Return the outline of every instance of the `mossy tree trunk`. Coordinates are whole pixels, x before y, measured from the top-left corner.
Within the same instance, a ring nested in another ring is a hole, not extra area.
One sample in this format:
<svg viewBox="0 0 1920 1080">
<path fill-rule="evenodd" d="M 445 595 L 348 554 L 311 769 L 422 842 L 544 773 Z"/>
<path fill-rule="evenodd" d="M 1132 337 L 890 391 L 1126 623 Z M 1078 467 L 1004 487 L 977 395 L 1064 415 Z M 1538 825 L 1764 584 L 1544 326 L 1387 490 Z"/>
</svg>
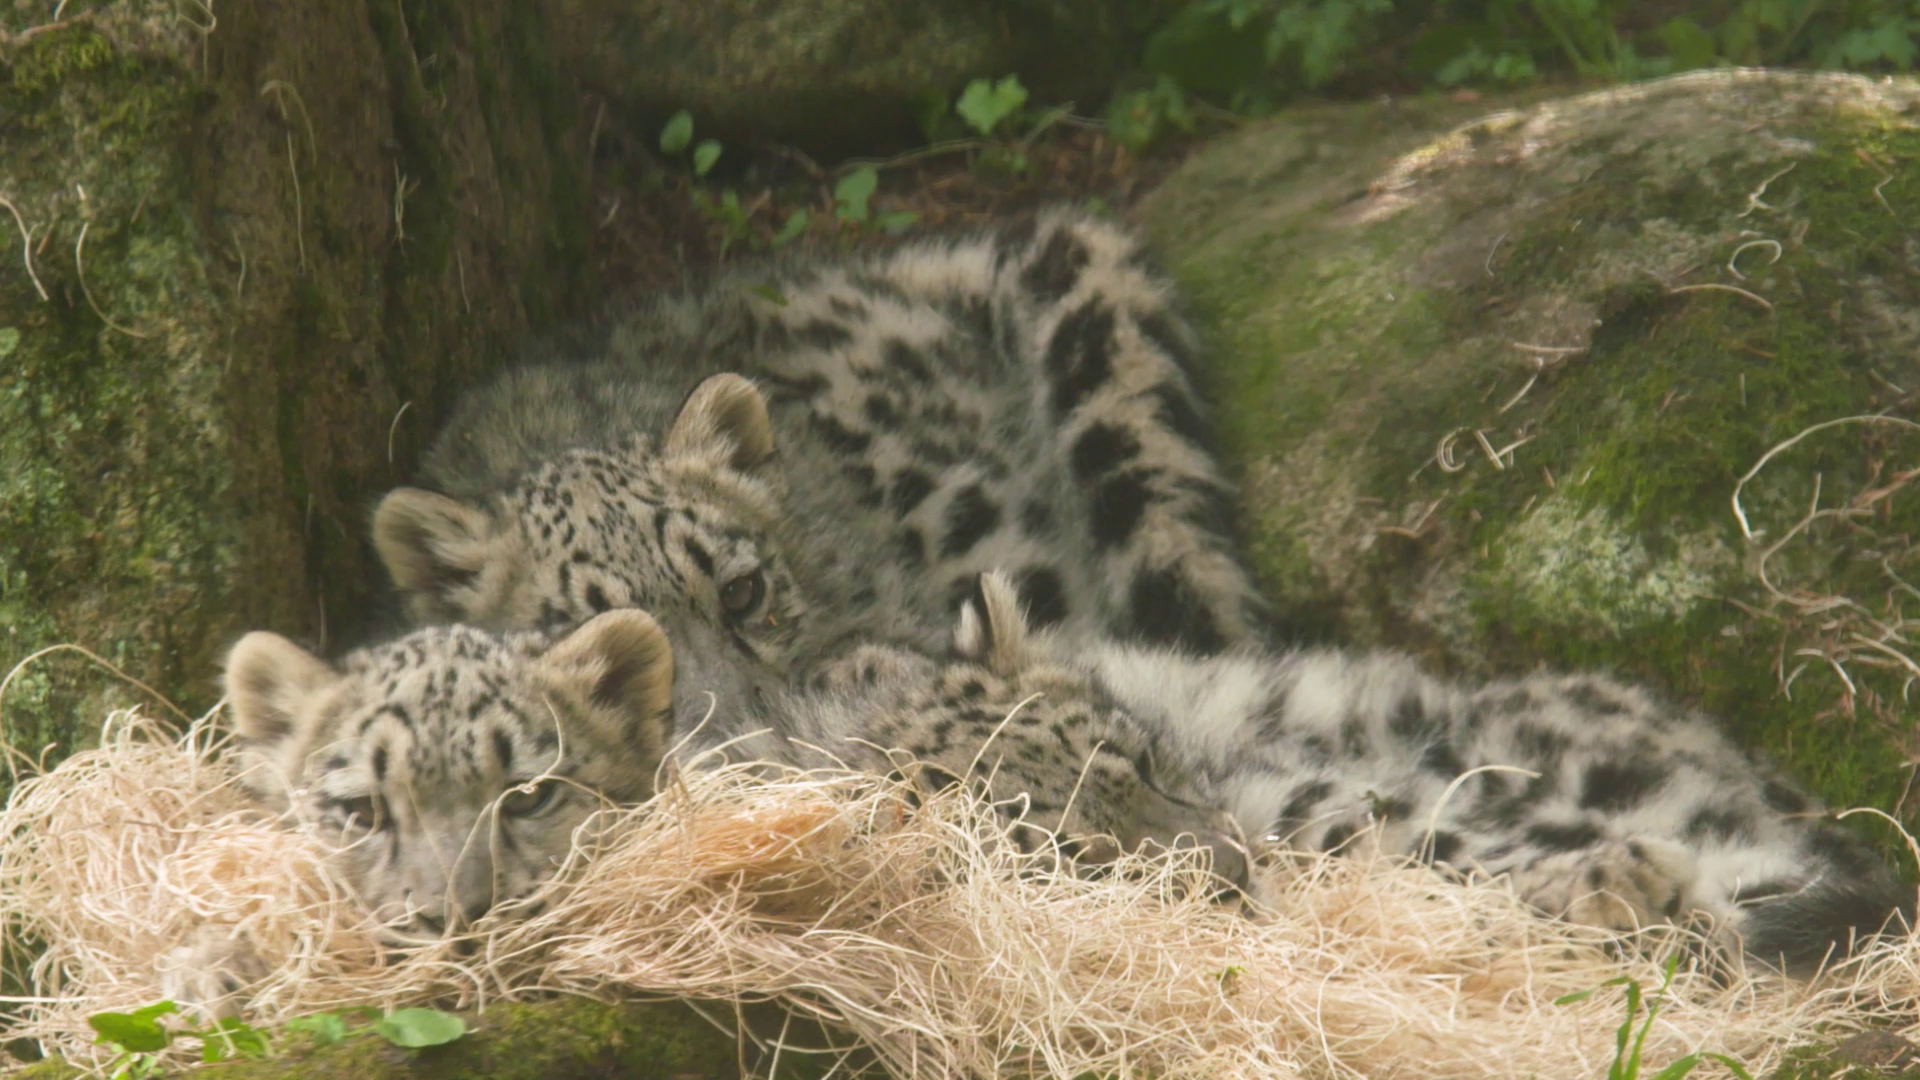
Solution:
<svg viewBox="0 0 1920 1080">
<path fill-rule="evenodd" d="M 584 141 L 576 130 L 574 88 L 542 44 L 548 28 L 533 0 L 343 4 L 282 0 L 204 9 L 154 0 L 113 0 L 55 23 L 41 5 L 15 5 L 0 15 L 0 196 L 0 374 L 0 654 L 10 662 L 52 642 L 84 645 L 194 711 L 211 704 L 219 651 L 244 628 L 267 626 L 329 646 L 368 623 L 379 577 L 362 536 L 367 500 L 401 477 L 455 391 L 505 354 L 527 330 L 581 305 L 584 278 Z M 42 660 L 19 676 L 3 704 L 10 744 L 71 747 L 133 691 L 67 655 Z"/>
</svg>

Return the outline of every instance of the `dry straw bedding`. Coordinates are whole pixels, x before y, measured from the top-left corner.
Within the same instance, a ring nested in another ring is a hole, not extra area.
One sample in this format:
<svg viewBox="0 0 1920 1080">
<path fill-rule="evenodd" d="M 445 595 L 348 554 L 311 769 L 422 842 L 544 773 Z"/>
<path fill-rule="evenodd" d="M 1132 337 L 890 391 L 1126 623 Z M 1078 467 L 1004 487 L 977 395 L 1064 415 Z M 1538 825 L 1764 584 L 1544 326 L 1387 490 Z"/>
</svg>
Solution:
<svg viewBox="0 0 1920 1080">
<path fill-rule="evenodd" d="M 1623 1007 L 1613 990 L 1562 1006 L 1553 1000 L 1623 974 L 1657 986 L 1662 951 L 1687 946 L 1678 933 L 1626 945 L 1534 915 L 1497 882 L 1461 882 L 1366 854 L 1289 861 L 1266 869 L 1260 910 L 1239 910 L 1205 901 L 1190 861 L 1142 858 L 1096 881 L 1049 873 L 1016 854 L 994 812 L 957 789 L 912 808 L 895 786 L 870 777 L 811 773 L 769 779 L 736 769 L 679 776 L 646 808 L 609 812 L 590 852 L 576 852 L 536 917 L 479 925 L 469 941 L 391 953 L 349 895 L 326 879 L 313 839 L 250 811 L 222 762 L 216 727 L 204 720 L 181 739 L 133 715 L 115 715 L 97 748 L 20 783 L 5 813 L 0 875 L 12 940 L 45 944 L 31 971 L 31 996 L 4 1037 L 30 1036 L 78 1061 L 103 1060 L 84 1019 L 92 1012 L 132 1008 L 161 998 L 158 956 L 201 933 L 243 935 L 272 969 L 253 989 L 248 1018 L 261 1025 L 347 1004 L 472 1006 L 560 993 L 606 999 L 665 994 L 714 1001 L 769 1000 L 852 1031 L 900 1076 L 1403 1077 L 1597 1077 L 1605 1074 Z M 1698 1049 L 1734 1054 L 1759 1074 L 1793 1048 L 1875 1025 L 1909 1029 L 1920 982 L 1920 942 L 1882 944 L 1812 984 L 1683 965 L 1647 1044 L 1654 1067 Z"/>
</svg>

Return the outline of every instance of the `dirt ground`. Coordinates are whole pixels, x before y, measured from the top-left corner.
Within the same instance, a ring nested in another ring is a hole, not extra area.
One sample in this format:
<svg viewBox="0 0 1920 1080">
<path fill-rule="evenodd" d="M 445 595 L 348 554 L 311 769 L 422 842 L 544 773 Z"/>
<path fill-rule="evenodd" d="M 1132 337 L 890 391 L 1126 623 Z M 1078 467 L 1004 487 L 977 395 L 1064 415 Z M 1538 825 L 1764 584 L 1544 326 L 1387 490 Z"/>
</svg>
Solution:
<svg viewBox="0 0 1920 1080">
<path fill-rule="evenodd" d="M 597 103 L 585 105 L 595 115 L 590 193 L 596 225 L 592 242 L 595 272 L 610 311 L 650 291 L 694 281 L 722 262 L 756 257 L 775 250 L 818 250 L 898 243 L 932 229 L 985 222 L 1056 200 L 1090 201 L 1124 212 L 1172 172 L 1202 140 L 1199 136 L 1177 135 L 1138 155 L 1115 143 L 1097 122 L 1068 116 L 1032 139 L 955 139 L 891 158 L 819 163 L 795 148 L 772 143 L 724 148 L 720 164 L 705 178 L 696 178 L 687 162 L 658 153 L 657 133 L 610 121 Z M 865 224 L 836 217 L 835 183 L 867 164 L 877 168 L 879 180 Z M 809 218 L 805 229 L 784 243 L 776 238 L 795 212 L 804 210 Z M 883 220 L 913 214 L 911 224 L 883 229 Z M 728 191 L 734 195 L 737 214 L 723 206 Z"/>
</svg>

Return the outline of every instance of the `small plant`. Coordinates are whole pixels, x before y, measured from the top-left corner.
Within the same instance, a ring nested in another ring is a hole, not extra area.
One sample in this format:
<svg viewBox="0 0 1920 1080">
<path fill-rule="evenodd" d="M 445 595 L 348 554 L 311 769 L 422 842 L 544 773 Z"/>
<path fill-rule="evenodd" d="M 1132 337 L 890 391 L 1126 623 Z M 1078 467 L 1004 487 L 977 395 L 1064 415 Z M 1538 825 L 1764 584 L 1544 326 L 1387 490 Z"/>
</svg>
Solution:
<svg viewBox="0 0 1920 1080">
<path fill-rule="evenodd" d="M 1137 153 L 1157 142 L 1171 127 L 1190 134 L 1194 131 L 1195 121 L 1184 90 L 1172 76 L 1160 75 L 1152 87 L 1116 95 L 1109 107 L 1107 122 L 1109 135 L 1118 143 Z"/>
<path fill-rule="evenodd" d="M 736 192 L 730 188 L 723 191 L 717 199 L 704 190 L 695 187 L 692 192 L 692 199 L 703 215 L 718 226 L 721 234 L 720 254 L 723 259 L 732 244 L 752 241 L 756 235 L 751 224 L 752 209 L 741 204 Z"/>
<path fill-rule="evenodd" d="M 791 212 L 781 227 L 768 241 L 770 247 L 776 249 L 781 248 L 803 234 L 811 223 L 811 215 L 806 208 L 798 208 Z"/>
<path fill-rule="evenodd" d="M 1557 71 L 1613 81 L 1726 64 L 1911 71 L 1920 61 L 1920 3 L 1915 0 L 1728 0 L 1713 4 L 1652 5 L 1622 0 L 1189 0 L 1151 33 L 1142 58 L 1147 72 L 1173 79 L 1180 88 L 1237 111 L 1256 115 L 1289 95 L 1341 82 L 1354 89 L 1403 85 L 1522 84 Z M 1141 90 L 1115 102 L 1119 126 L 1148 107 Z"/>
<path fill-rule="evenodd" d="M 222 1019 L 204 1028 L 185 1025 L 170 1027 L 161 1022 L 163 1017 L 179 1014 L 176 1001 L 163 1000 L 129 1012 L 100 1012 L 88 1017 L 99 1044 L 116 1047 L 120 1051 L 109 1065 L 110 1080 L 143 1080 L 157 1072 L 163 1053 L 182 1038 L 199 1042 L 202 1062 L 266 1057 L 270 1050 L 269 1033 L 235 1018 Z M 290 1020 L 284 1025 L 288 1031 L 308 1033 L 317 1045 L 328 1046 L 343 1041 L 351 1033 L 346 1023 L 349 1016 L 368 1021 L 364 1028 L 400 1047 L 415 1049 L 452 1043 L 466 1034 L 465 1021 L 455 1015 L 428 1008 L 404 1008 L 389 1013 L 370 1006 L 345 1012 L 326 1012 Z"/>
<path fill-rule="evenodd" d="M 466 1033 L 465 1022 L 458 1016 L 429 1008 L 404 1008 L 377 1017 L 370 1027 L 373 1032 L 396 1046 L 413 1049 L 443 1045 L 461 1039 Z"/>
<path fill-rule="evenodd" d="M 878 187 L 878 169 L 869 165 L 858 168 L 841 178 L 834 187 L 835 215 L 840 221 L 858 223 L 868 221 L 870 214 L 869 201 Z"/>
<path fill-rule="evenodd" d="M 717 226 L 720 234 L 720 254 L 723 258 L 735 244 L 745 244 L 757 249 L 778 248 L 786 245 L 804 233 L 811 221 L 811 214 L 804 208 L 792 210 L 778 230 L 764 239 L 753 223 L 755 212 L 769 200 L 765 193 L 754 203 L 742 204 L 737 191 L 724 189 L 717 198 L 696 185 L 691 192 L 691 198 L 703 215 Z M 694 125 L 691 115 L 684 109 L 672 116 L 661 131 L 659 141 L 662 152 L 670 157 L 678 158 L 692 146 L 689 162 L 694 179 L 705 178 L 721 157 L 723 150 L 719 141 L 708 139 L 693 143 Z"/>
<path fill-rule="evenodd" d="M 203 1062 L 216 1062 L 238 1057 L 265 1057 L 269 1048 L 265 1033 L 234 1018 L 224 1019 L 207 1028 L 182 1027 L 170 1028 L 161 1023 L 161 1018 L 179 1012 L 176 1002 L 165 1000 L 126 1013 L 102 1011 L 87 1018 L 97 1035 L 96 1043 L 117 1047 L 120 1052 L 108 1066 L 111 1080 L 142 1080 L 157 1071 L 162 1054 L 180 1037 L 199 1040 Z"/>
<path fill-rule="evenodd" d="M 658 143 L 663 153 L 670 157 L 679 157 L 687 148 L 692 141 L 694 126 L 691 115 L 685 110 L 680 110 L 673 115 L 662 129 Z M 717 140 L 707 139 L 693 146 L 691 165 L 695 177 L 705 177 L 717 162 L 722 154 L 722 146 Z"/>
<path fill-rule="evenodd" d="M 871 165 L 863 165 L 842 177 L 835 186 L 834 193 L 836 219 L 845 224 L 864 225 L 869 223 L 890 235 L 899 235 L 918 221 L 918 214 L 912 211 L 893 211 L 874 216 L 869 202 L 878 188 L 878 169 Z"/>
<path fill-rule="evenodd" d="M 435 1009 L 414 1007 L 387 1012 L 370 1006 L 337 1012 L 323 1012 L 288 1020 L 285 1025 L 288 1031 L 307 1033 L 318 1046 L 331 1046 L 343 1041 L 355 1032 L 346 1024 L 349 1018 L 366 1021 L 364 1029 L 396 1046 L 415 1050 L 455 1042 L 466 1034 L 466 1025 L 461 1017 Z"/>
<path fill-rule="evenodd" d="M 1584 1000 L 1600 990 L 1615 986 L 1625 986 L 1626 1016 L 1616 1033 L 1616 1053 L 1607 1075 L 1607 1080 L 1641 1080 L 1644 1044 L 1677 970 L 1680 957 L 1676 954 L 1669 957 L 1663 966 L 1662 984 L 1650 999 L 1645 1000 L 1644 1018 L 1642 1018 L 1643 990 L 1637 980 L 1625 975 L 1610 979 L 1594 988 L 1565 995 L 1555 1000 L 1555 1005 L 1565 1005 Z M 1654 1073 L 1648 1080 L 1683 1080 L 1704 1060 L 1713 1060 L 1725 1066 L 1740 1080 L 1754 1080 L 1742 1063 L 1724 1054 L 1696 1051 L 1680 1058 Z M 1636 1033 L 1636 1020 L 1641 1020 Z"/>
<path fill-rule="evenodd" d="M 955 105 L 955 111 L 966 123 L 983 136 L 991 136 L 1000 124 L 1018 112 L 1028 99 L 1028 92 L 1014 74 L 996 81 L 983 78 L 970 81 Z"/>
</svg>

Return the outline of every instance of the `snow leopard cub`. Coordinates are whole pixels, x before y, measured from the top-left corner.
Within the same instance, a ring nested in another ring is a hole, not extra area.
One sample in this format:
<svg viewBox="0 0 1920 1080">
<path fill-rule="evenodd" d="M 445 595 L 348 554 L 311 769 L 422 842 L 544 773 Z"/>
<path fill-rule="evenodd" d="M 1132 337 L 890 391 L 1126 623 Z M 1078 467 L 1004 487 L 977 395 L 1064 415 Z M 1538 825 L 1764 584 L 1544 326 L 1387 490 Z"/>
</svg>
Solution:
<svg viewBox="0 0 1920 1080">
<path fill-rule="evenodd" d="M 806 765 L 828 757 L 880 771 L 917 759 L 920 782 L 945 785 L 970 777 L 1035 834 L 1084 859 L 1111 855 L 1112 844 L 1085 842 L 1085 832 L 1110 833 L 1124 845 L 1201 843 L 1213 850 L 1215 870 L 1233 884 L 1245 883 L 1245 853 L 1266 850 L 1338 851 L 1359 842 L 1459 869 L 1508 876 L 1517 895 L 1538 908 L 1581 924 L 1624 930 L 1664 920 L 1709 916 L 1717 939 L 1767 962 L 1801 971 L 1913 909 L 1913 896 L 1856 836 L 1826 818 L 1817 804 L 1725 740 L 1709 721 L 1602 676 L 1546 674 L 1469 686 L 1430 677 L 1400 654 L 1319 650 L 1198 657 L 1179 650 L 1077 640 L 1027 628 L 1013 583 L 989 573 L 963 608 L 954 657 L 940 662 L 882 646 L 856 650 L 778 706 L 775 734 L 745 750 Z"/>
<path fill-rule="evenodd" d="M 261 806 L 306 829 L 328 848 L 329 874 L 368 908 L 396 944 L 430 939 L 534 892 L 566 858 L 578 828 L 603 805 L 641 802 L 650 796 L 671 724 L 673 653 L 658 625 L 641 611 L 621 610 L 600 615 L 557 640 L 537 633 L 496 634 L 464 626 L 430 627 L 329 663 L 269 631 L 247 634 L 229 653 L 225 673 L 240 784 Z M 266 974 L 266 965 L 242 928 L 207 923 L 192 940 L 157 958 L 165 997 L 216 1017 L 237 1011 L 245 987 Z"/>
<path fill-rule="evenodd" d="M 561 627 L 617 606 L 646 608 L 666 627 L 681 657 L 681 720 L 705 715 L 711 693 L 721 725 L 757 709 L 778 686 L 856 641 L 888 641 L 927 651 L 941 649 L 955 608 L 981 571 L 1009 567 L 1034 620 L 1075 633 L 1168 642 L 1207 652 L 1260 637 L 1266 612 L 1230 536 L 1232 493 L 1207 445 L 1208 425 L 1192 379 L 1193 334 L 1174 311 L 1170 285 L 1147 266 L 1138 242 L 1117 225 L 1058 209 L 1015 228 L 931 239 L 838 263 L 800 262 L 739 271 L 696 293 L 661 299 L 619 327 L 603 360 L 518 369 L 465 398 L 428 456 L 423 489 L 399 488 L 383 500 L 373 525 L 378 550 L 418 621 L 462 621 L 496 628 Z"/>
<path fill-rule="evenodd" d="M 230 652 L 225 673 L 243 786 L 266 807 L 317 828 L 324 841 L 338 841 L 331 868 L 375 915 L 401 933 L 432 934 L 532 892 L 568 851 L 574 831 L 592 812 L 610 803 L 638 803 L 651 795 L 655 770 L 666 751 L 671 722 L 673 650 L 657 624 L 642 611 L 620 610 L 598 616 L 557 639 L 531 632 L 496 634 L 464 626 L 430 627 L 327 663 L 272 632 L 249 633 Z"/>
<path fill-rule="evenodd" d="M 1807 798 L 1726 742 L 1705 719 L 1661 705 L 1642 691 L 1594 676 L 1541 676 L 1469 686 L 1428 677 L 1402 655 L 1310 651 L 1197 658 L 1177 650 L 1069 639 L 1027 627 L 1014 583 L 989 573 L 962 607 L 952 650 L 940 658 L 880 644 L 856 648 L 766 704 L 770 731 L 744 741 L 737 753 L 806 766 L 838 762 L 936 787 L 975 782 L 1020 825 L 1015 838 L 1089 864 L 1105 861 L 1121 846 L 1203 844 L 1228 883 L 1245 883 L 1249 849 L 1339 850 L 1353 842 L 1509 878 L 1523 900 L 1577 922 L 1617 928 L 1705 913 L 1720 937 L 1761 959 L 1801 969 L 1914 906 L 1886 866 Z M 665 751 L 676 655 L 656 622 L 638 611 L 606 612 L 550 645 L 543 635 L 432 627 L 328 665 L 272 634 L 249 635 L 231 654 L 227 677 L 250 788 L 270 807 L 292 809 L 343 841 L 335 866 L 367 902 L 402 928 L 427 933 L 529 893 L 567 853 L 573 830 L 598 805 L 644 800 Z"/>
<path fill-rule="evenodd" d="M 1257 847 L 1338 852 L 1368 829 L 1386 852 L 1510 878 L 1517 895 L 1540 909 L 1585 924 L 1622 930 L 1664 919 L 1711 918 L 1716 939 L 1770 963 L 1803 972 L 1860 936 L 1912 920 L 1915 896 L 1857 836 L 1832 821 L 1815 801 L 1729 742 L 1709 720 L 1603 676 L 1544 674 L 1471 685 L 1428 676 L 1403 654 L 1323 649 L 1197 657 L 1183 651 L 1120 643 L 1068 642 L 1048 634 L 1029 634 L 1020 651 L 1025 663 L 1044 664 L 1085 699 L 1107 702 L 1122 724 L 1080 736 L 1135 760 L 1155 789 L 1179 805 L 1223 811 Z M 981 610 L 993 612 L 994 635 L 1021 633 L 1013 595 L 988 579 Z M 988 713 L 1014 702 L 977 702 Z"/>
<path fill-rule="evenodd" d="M 641 611 L 603 612 L 562 636 L 455 625 L 425 628 L 328 663 L 275 633 L 250 633 L 230 651 L 225 671 L 242 789 L 328 847 L 328 871 L 371 911 L 397 945 L 436 937 L 504 907 L 534 910 L 525 900 L 566 861 L 581 827 L 597 809 L 646 801 L 669 746 L 676 653 L 657 622 Z M 896 648 L 862 646 L 819 673 L 813 690 L 783 695 L 769 715 L 797 719 L 753 744 L 768 757 L 815 767 L 840 759 L 884 773 L 907 766 L 876 746 L 910 745 L 926 765 L 906 770 L 921 781 L 940 785 L 970 773 L 986 778 L 992 796 L 1029 827 L 1019 834 L 1025 846 L 1060 850 L 1083 862 L 1103 862 L 1120 843 L 1216 844 L 1216 868 L 1240 881 L 1245 870 L 1217 812 L 1167 799 L 1138 773 L 1138 763 L 1078 737 L 1082 731 L 1115 732 L 1125 721 L 1040 663 L 1003 664 L 1020 629 L 1007 629 L 990 642 L 971 606 L 963 618 L 958 655 L 944 662 Z M 159 959 L 166 996 L 211 1015 L 231 1014 L 266 967 L 242 930 L 208 923 L 194 939 Z M 1047 695 L 1018 715 L 1003 739 L 988 737 L 1005 713 L 981 711 L 1039 691 Z M 1013 610 L 1012 587 L 1001 584 L 1000 610 Z M 809 748 L 808 737 L 837 750 L 831 758 Z"/>
</svg>

